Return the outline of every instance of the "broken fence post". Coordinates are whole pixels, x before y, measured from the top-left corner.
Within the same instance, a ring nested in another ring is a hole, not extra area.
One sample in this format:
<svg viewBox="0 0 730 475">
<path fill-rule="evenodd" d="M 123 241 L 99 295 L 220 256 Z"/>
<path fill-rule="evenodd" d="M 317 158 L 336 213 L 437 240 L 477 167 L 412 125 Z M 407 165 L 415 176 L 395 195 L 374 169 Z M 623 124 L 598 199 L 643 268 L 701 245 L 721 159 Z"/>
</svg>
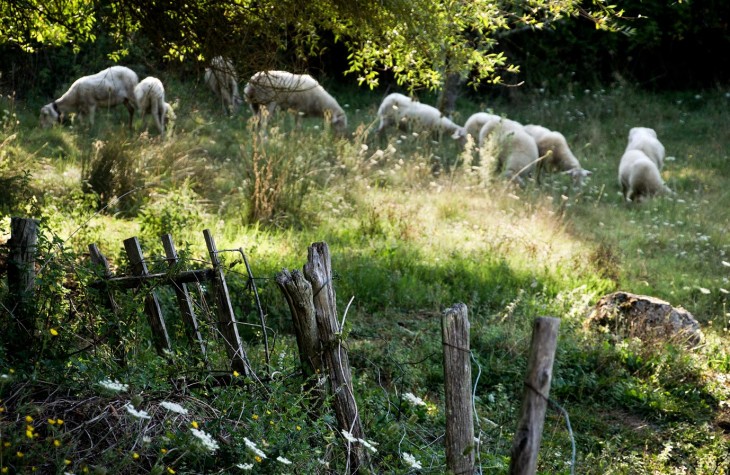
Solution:
<svg viewBox="0 0 730 475">
<path fill-rule="evenodd" d="M 102 304 L 110 311 L 110 318 L 115 321 L 110 322 L 107 338 L 108 343 L 117 365 L 126 366 L 126 354 L 124 344 L 119 331 L 119 325 L 117 320 L 119 307 L 114 298 L 112 290 L 108 287 L 102 290 Z M 96 244 L 89 244 L 90 261 L 94 264 L 102 267 L 104 274 L 104 282 L 113 277 L 107 259 L 102 253 Z"/>
<path fill-rule="evenodd" d="M 8 306 L 14 318 L 16 337 L 11 339 L 14 349 L 32 348 L 34 341 L 36 328 L 34 307 L 36 285 L 35 281 L 36 277 L 35 267 L 39 227 L 39 223 L 36 219 L 27 218 L 11 217 L 11 236 L 7 244 L 9 252 L 7 264 L 8 285 L 9 297 Z"/>
</svg>

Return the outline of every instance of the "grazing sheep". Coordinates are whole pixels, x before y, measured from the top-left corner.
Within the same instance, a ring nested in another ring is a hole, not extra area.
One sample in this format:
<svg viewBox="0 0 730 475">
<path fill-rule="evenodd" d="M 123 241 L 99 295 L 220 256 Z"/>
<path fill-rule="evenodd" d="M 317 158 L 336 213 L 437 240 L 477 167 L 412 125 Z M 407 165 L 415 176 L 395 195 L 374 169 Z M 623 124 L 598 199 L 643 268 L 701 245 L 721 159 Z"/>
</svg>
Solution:
<svg viewBox="0 0 730 475">
<path fill-rule="evenodd" d="M 121 66 L 113 66 L 96 74 L 82 77 L 76 80 L 62 96 L 54 101 L 42 107 L 40 113 L 40 125 L 45 128 L 61 122 L 64 115 L 71 112 L 77 112 L 80 117 L 88 115 L 89 124 L 93 126 L 96 107 L 112 107 L 123 103 L 129 112 L 129 126 L 131 130 L 136 103 L 134 89 L 138 82 L 138 75 L 129 68 Z"/>
<path fill-rule="evenodd" d="M 238 108 L 242 103 L 239 93 L 238 84 L 238 78 L 233 64 L 231 60 L 220 56 L 216 56 L 211 61 L 210 66 L 205 69 L 204 81 L 210 88 L 220 99 L 225 113 L 229 114 L 233 114 L 237 112 Z"/>
<path fill-rule="evenodd" d="M 143 126 L 146 126 L 145 120 L 147 113 L 151 114 L 154 120 L 160 134 L 163 138 L 165 134 L 165 119 L 170 106 L 165 101 L 165 93 L 163 84 L 158 78 L 152 77 L 145 77 L 135 88 L 135 95 L 138 106 L 140 110 Z"/>
<path fill-rule="evenodd" d="M 334 131 L 340 134 L 345 134 L 347 127 L 347 118 L 345 112 L 335 99 L 312 77 L 306 74 L 295 74 L 285 71 L 262 71 L 253 75 L 244 89 L 244 96 L 254 112 L 260 115 L 262 106 L 267 109 L 269 116 L 278 108 L 291 109 L 304 115 L 329 117 Z"/>
<path fill-rule="evenodd" d="M 658 168 L 656 164 L 647 154 L 640 150 L 627 150 L 622 157 L 619 166 L 619 181 L 625 200 L 639 203 L 651 197 L 660 193 L 674 194 L 664 183 L 662 179 Z"/>
<path fill-rule="evenodd" d="M 570 149 L 564 136 L 560 133 L 546 128 L 542 126 L 529 124 L 524 126 L 524 130 L 535 139 L 540 157 L 543 157 L 538 166 L 538 179 L 539 181 L 540 170 L 544 167 L 551 171 L 558 170 L 570 176 L 576 185 L 582 186 L 586 177 L 593 173 L 583 168 Z"/>
<path fill-rule="evenodd" d="M 467 120 L 464 125 L 458 133 L 458 137 L 463 145 L 465 142 L 468 135 L 471 135 L 475 141 L 478 140 L 480 130 L 487 122 L 498 121 L 502 118 L 494 114 L 483 112 L 479 112 L 471 115 Z"/>
<path fill-rule="evenodd" d="M 659 170 L 663 169 L 663 164 L 665 156 L 665 148 L 657 138 L 657 135 L 654 129 L 643 127 L 635 127 L 629 130 L 628 143 L 626 150 L 641 150 L 654 162 Z"/>
<path fill-rule="evenodd" d="M 521 186 L 525 185 L 524 178 L 532 173 L 539 158 L 538 147 L 533 137 L 526 132 L 521 124 L 509 119 L 503 118 L 497 121 L 488 121 L 479 132 L 479 147 L 483 149 L 489 140 L 497 147 L 497 167 L 504 170 L 504 177 L 516 181 Z"/>
<path fill-rule="evenodd" d="M 401 127 L 410 124 L 419 129 L 434 131 L 440 134 L 447 133 L 457 138 L 462 135 L 462 127 L 443 116 L 439 110 L 435 107 L 417 102 L 402 94 L 392 93 L 383 100 L 378 110 L 378 115 L 380 119 L 380 125 L 376 133 L 382 134 L 385 128 L 392 126 Z"/>
</svg>

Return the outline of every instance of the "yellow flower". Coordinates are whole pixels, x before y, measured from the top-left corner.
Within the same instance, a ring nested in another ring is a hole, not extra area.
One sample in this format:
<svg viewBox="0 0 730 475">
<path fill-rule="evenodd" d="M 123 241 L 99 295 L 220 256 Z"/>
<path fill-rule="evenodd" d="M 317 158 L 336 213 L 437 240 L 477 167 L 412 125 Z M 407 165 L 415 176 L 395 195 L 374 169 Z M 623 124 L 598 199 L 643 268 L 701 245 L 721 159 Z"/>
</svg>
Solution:
<svg viewBox="0 0 730 475">
<path fill-rule="evenodd" d="M 10 447 L 11 445 L 11 443 L 7 441 L 3 443 L 3 446 L 6 447 Z"/>
<path fill-rule="evenodd" d="M 56 420 L 56 422 L 58 425 L 62 425 L 64 422 L 63 420 L 59 418 L 59 419 Z"/>
<path fill-rule="evenodd" d="M 270 410 L 266 410 L 266 414 L 269 415 L 271 414 L 271 411 Z"/>
<path fill-rule="evenodd" d="M 137 452 L 133 452 L 132 457 L 134 460 L 138 460 L 140 457 L 140 456 Z"/>
<path fill-rule="evenodd" d="M 197 422 L 196 421 L 192 421 L 191 424 L 193 428 L 198 429 L 199 426 Z"/>
<path fill-rule="evenodd" d="M 253 420 L 258 420 L 259 418 L 260 417 L 256 414 L 253 414 L 252 417 Z"/>
<path fill-rule="evenodd" d="M 84 466 L 82 470 L 83 473 L 87 473 L 89 472 L 89 468 L 86 466 Z"/>
<path fill-rule="evenodd" d="M 34 437 L 32 430 L 26 430 L 26 433 L 25 433 L 28 438 L 31 439 Z"/>
<path fill-rule="evenodd" d="M 64 459 L 64 464 L 68 466 L 69 465 L 73 462 L 72 461 L 68 459 Z"/>
<path fill-rule="evenodd" d="M 59 336 L 57 335 L 59 334 L 57 330 L 53 328 L 50 329 L 50 334 L 55 337 L 55 336 Z"/>
<path fill-rule="evenodd" d="M 33 422 L 33 418 L 29 415 L 28 414 L 25 418 L 25 420 L 28 424 L 29 423 Z"/>
<path fill-rule="evenodd" d="M 296 428 L 297 431 L 301 431 L 302 427 L 301 429 L 301 426 L 297 425 Z"/>
<path fill-rule="evenodd" d="M 261 457 L 257 455 L 256 457 L 255 455 L 255 458 L 256 462 L 260 463 L 262 462 L 262 458 Z"/>
<path fill-rule="evenodd" d="M 19 458 L 23 458 L 24 454 L 23 452 L 19 451 L 18 452 L 17 450 L 16 455 Z"/>
<path fill-rule="evenodd" d="M 272 425 L 274 425 L 274 421 L 270 421 L 270 425 L 274 426 Z"/>
<path fill-rule="evenodd" d="M 233 372 L 233 376 L 237 378 L 239 375 L 239 373 L 238 372 L 234 370 Z"/>
<path fill-rule="evenodd" d="M 0 469 L 0 472 L 3 473 L 8 473 L 8 467 L 2 467 L 2 469 Z"/>
<path fill-rule="evenodd" d="M 56 447 L 60 447 L 61 445 L 61 444 L 60 440 L 56 439 L 54 439 L 53 444 Z"/>
<path fill-rule="evenodd" d="M 47 420 L 48 424 L 53 425 L 57 424 L 56 423 L 56 420 L 53 419 L 49 419 Z"/>
<path fill-rule="evenodd" d="M 10 368 L 9 371 L 10 374 L 14 374 L 15 372 L 16 371 L 12 368 Z"/>
<path fill-rule="evenodd" d="M 4 407 L 0 407 L 0 413 L 4 412 L 5 410 L 5 408 Z"/>
<path fill-rule="evenodd" d="M 167 472 L 171 474 L 175 474 L 176 473 L 175 470 L 170 467 L 168 467 L 167 470 Z"/>
<path fill-rule="evenodd" d="M 160 451 L 163 455 L 167 453 L 168 452 L 167 449 L 163 448 Z"/>
</svg>

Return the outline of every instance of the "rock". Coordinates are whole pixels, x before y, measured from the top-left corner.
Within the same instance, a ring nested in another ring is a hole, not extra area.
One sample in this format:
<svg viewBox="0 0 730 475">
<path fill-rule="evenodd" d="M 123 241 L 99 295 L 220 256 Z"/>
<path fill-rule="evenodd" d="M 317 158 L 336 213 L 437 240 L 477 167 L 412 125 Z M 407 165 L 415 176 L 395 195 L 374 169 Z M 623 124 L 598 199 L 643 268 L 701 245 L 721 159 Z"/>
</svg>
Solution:
<svg viewBox="0 0 730 475">
<path fill-rule="evenodd" d="M 637 337 L 643 340 L 649 339 L 654 340 L 679 341 L 696 347 L 704 339 L 698 321 L 686 310 L 680 307 L 674 307 L 667 302 L 654 297 L 619 291 L 602 297 L 588 316 L 587 324 L 591 326 L 599 326 L 611 333 L 625 338 Z"/>
</svg>

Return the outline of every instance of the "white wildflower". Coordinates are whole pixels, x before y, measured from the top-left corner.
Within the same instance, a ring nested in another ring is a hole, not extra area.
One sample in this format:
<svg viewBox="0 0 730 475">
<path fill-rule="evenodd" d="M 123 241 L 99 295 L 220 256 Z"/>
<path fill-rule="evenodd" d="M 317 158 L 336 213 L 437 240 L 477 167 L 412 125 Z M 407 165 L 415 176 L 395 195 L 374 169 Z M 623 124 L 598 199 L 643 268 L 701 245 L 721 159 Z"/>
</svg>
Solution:
<svg viewBox="0 0 730 475">
<path fill-rule="evenodd" d="M 721 261 L 722 265 L 726 267 L 730 267 L 730 262 L 725 261 Z"/>
<path fill-rule="evenodd" d="M 289 460 L 281 456 L 278 456 L 276 460 L 283 464 L 288 465 L 292 464 L 293 463 Z"/>
<path fill-rule="evenodd" d="M 267 458 L 265 453 L 256 446 L 258 445 L 247 438 L 244 438 L 244 442 L 247 447 L 248 448 L 256 455 L 257 455 L 263 459 L 263 458 Z"/>
<path fill-rule="evenodd" d="M 113 381 L 109 380 L 103 380 L 99 382 L 99 385 L 109 390 L 117 392 L 126 392 L 128 389 L 128 385 L 120 382 L 116 380 Z"/>
<path fill-rule="evenodd" d="M 126 408 L 127 412 L 136 418 L 141 419 L 151 419 L 151 417 L 146 411 L 142 410 L 136 410 L 132 404 L 128 402 L 124 407 Z"/>
<path fill-rule="evenodd" d="M 218 443 L 214 440 L 211 435 L 204 431 L 193 428 L 192 427 L 191 431 L 195 437 L 199 439 L 205 448 L 209 450 L 211 453 L 215 453 L 215 452 L 219 447 Z"/>
<path fill-rule="evenodd" d="M 406 463 L 407 463 L 412 467 L 410 468 L 418 469 L 422 469 L 422 466 L 420 462 L 416 460 L 414 456 L 408 453 L 403 452 L 402 457 Z"/>
<path fill-rule="evenodd" d="M 148 436 L 143 436 L 143 440 L 142 438 L 143 443 L 144 443 L 148 444 L 152 442 L 152 438 Z"/>
<path fill-rule="evenodd" d="M 350 432 L 344 429 L 341 430 L 342 434 L 348 442 L 353 443 L 357 442 L 359 440 L 353 436 Z"/>
<path fill-rule="evenodd" d="M 404 399 L 405 399 L 413 405 L 416 406 L 426 406 L 426 404 L 421 398 L 416 396 L 410 392 L 408 392 L 403 395 Z"/>
<path fill-rule="evenodd" d="M 164 401 L 160 403 L 161 406 L 168 410 L 179 414 L 184 414 L 182 415 L 188 414 L 188 410 L 184 408 L 180 405 L 176 403 L 167 401 Z"/>
<path fill-rule="evenodd" d="M 254 466 L 252 463 L 247 463 L 249 464 L 236 464 L 236 467 L 242 470 L 252 470 Z"/>
<path fill-rule="evenodd" d="M 701 293 L 706 295 L 711 293 L 711 291 L 709 289 L 701 287 L 699 287 L 699 290 Z"/>
</svg>

